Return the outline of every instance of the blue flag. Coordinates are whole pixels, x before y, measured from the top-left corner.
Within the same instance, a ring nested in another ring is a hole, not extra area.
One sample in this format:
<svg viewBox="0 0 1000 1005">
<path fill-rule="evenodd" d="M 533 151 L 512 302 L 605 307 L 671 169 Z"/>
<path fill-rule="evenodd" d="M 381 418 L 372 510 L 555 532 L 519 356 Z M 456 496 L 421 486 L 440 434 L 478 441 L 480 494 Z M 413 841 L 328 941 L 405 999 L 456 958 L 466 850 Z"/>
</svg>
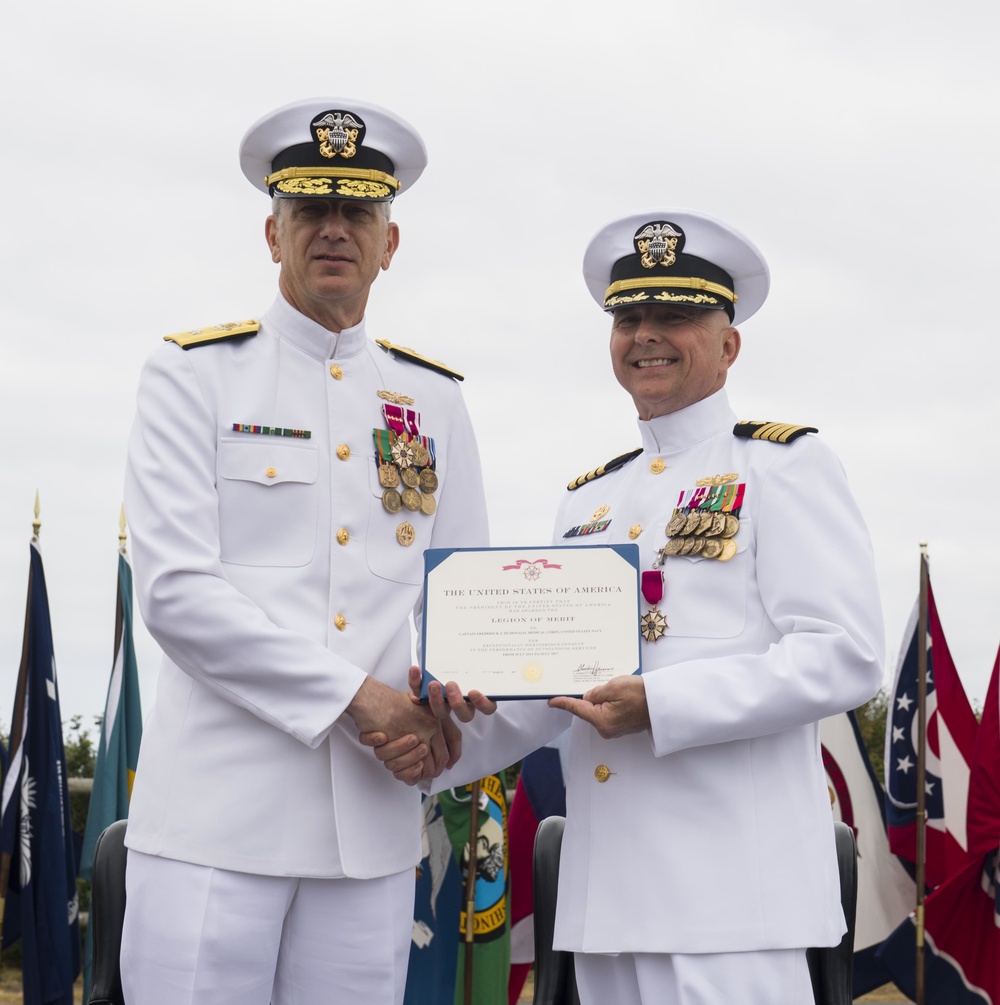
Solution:
<svg viewBox="0 0 1000 1005">
<path fill-rule="evenodd" d="M 137 764 L 142 730 L 141 706 L 132 627 L 133 597 L 132 571 L 125 554 L 119 554 L 114 651 L 114 656 L 95 764 L 94 778 L 80 863 L 80 876 L 90 883 L 97 839 L 108 825 L 127 817 L 129 801 Z M 88 1000 L 91 980 L 92 936 L 88 925 L 84 956 L 84 1001 Z"/>
<path fill-rule="evenodd" d="M 3 946 L 22 939 L 23 999 L 25 1005 L 73 1005 L 73 982 L 80 972 L 81 960 L 75 858 L 52 635 L 44 573 L 38 545 L 31 543 L 28 595 L 23 645 L 12 721 L 9 766 L 3 785 L 0 851 L 0 896 L 7 895 L 3 911 Z"/>
</svg>

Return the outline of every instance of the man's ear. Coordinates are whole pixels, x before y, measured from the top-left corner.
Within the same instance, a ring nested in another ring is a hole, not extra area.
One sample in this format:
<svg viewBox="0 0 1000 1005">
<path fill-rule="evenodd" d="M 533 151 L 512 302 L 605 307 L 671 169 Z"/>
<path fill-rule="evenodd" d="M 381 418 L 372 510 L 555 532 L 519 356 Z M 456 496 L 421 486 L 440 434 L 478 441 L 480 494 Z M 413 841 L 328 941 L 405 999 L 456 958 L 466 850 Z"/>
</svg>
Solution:
<svg viewBox="0 0 1000 1005">
<path fill-rule="evenodd" d="M 280 252 L 280 246 L 278 238 L 278 224 L 277 217 L 273 214 L 268 216 L 265 222 L 265 237 L 270 250 L 272 261 L 279 264 L 281 259 Z"/>
<path fill-rule="evenodd" d="M 389 222 L 387 227 L 386 246 L 382 259 L 381 266 L 381 270 L 388 270 L 391 260 L 399 246 L 399 230 L 398 225 L 394 222 Z"/>
</svg>

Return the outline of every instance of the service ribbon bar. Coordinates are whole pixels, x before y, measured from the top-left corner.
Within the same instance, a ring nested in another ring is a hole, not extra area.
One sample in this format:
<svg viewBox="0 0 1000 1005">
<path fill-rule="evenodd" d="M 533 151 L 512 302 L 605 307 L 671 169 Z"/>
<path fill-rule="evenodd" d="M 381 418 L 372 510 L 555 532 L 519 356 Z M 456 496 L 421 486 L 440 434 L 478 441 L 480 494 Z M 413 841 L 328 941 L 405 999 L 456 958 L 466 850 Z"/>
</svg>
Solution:
<svg viewBox="0 0 1000 1005">
<path fill-rule="evenodd" d="M 276 427 L 245 423 L 233 423 L 232 430 L 236 432 L 253 434 L 307 439 L 311 438 L 311 430 Z"/>
</svg>

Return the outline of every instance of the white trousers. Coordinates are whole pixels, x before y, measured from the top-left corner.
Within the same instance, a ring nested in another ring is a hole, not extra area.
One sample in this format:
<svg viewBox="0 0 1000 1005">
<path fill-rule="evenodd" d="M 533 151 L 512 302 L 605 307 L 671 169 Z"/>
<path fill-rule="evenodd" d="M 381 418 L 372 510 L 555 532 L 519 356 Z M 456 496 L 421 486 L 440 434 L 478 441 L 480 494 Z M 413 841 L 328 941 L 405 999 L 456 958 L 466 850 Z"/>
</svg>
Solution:
<svg viewBox="0 0 1000 1005">
<path fill-rule="evenodd" d="M 616 956 L 577 953 L 574 958 L 581 1005 L 759 1005 L 815 1005 L 805 950 L 770 950 L 750 952 L 714 954 L 622 954 Z"/>
<path fill-rule="evenodd" d="M 250 875 L 151 856 L 129 850 L 126 878 L 127 896 L 121 959 L 123 992 L 128 1005 L 350 1005 L 402 1005 L 413 919 L 414 871 L 373 879 L 305 879 Z"/>
</svg>

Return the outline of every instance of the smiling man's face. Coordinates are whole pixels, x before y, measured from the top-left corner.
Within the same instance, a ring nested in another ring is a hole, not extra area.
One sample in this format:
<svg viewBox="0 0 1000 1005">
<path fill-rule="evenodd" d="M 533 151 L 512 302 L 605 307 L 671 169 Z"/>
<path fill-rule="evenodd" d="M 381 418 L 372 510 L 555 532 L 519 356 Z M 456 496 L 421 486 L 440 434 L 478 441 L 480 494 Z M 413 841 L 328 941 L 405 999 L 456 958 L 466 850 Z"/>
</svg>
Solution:
<svg viewBox="0 0 1000 1005">
<path fill-rule="evenodd" d="M 727 372 L 740 351 L 740 334 L 731 326 L 726 311 L 685 308 L 649 303 L 617 309 L 614 313 L 610 344 L 610 351 L 616 379 L 631 395 L 641 419 L 649 419 L 676 411 L 708 396 L 724 386 Z"/>
<path fill-rule="evenodd" d="M 279 286 L 287 301 L 299 311 L 330 330 L 339 331 L 361 322 L 371 286 L 380 270 L 388 268 L 399 241 L 398 226 L 388 221 L 383 205 L 365 201 L 305 198 L 281 200 L 278 213 L 267 218 L 265 232 L 273 261 L 281 265 Z"/>
</svg>

